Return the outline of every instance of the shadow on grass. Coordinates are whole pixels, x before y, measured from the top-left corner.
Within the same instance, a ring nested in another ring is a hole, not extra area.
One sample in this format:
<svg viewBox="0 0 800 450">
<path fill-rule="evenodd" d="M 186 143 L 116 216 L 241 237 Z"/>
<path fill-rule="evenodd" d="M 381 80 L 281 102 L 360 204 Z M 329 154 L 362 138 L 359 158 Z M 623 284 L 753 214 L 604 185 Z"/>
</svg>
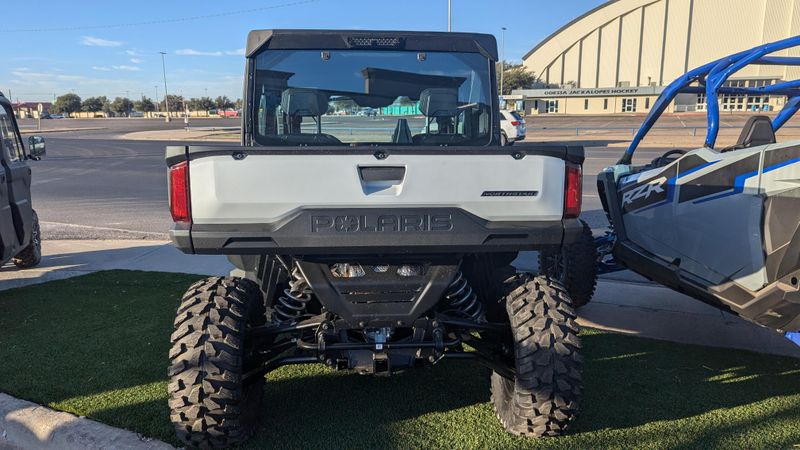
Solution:
<svg viewBox="0 0 800 450">
<path fill-rule="evenodd" d="M 762 431 L 787 421 L 800 424 L 800 399 L 795 394 L 800 383 L 800 364 L 795 360 L 763 356 L 749 353 L 674 344 L 593 332 L 583 335 L 587 358 L 585 377 L 586 389 L 582 413 L 569 437 L 534 442 L 509 436 L 500 428 L 489 403 L 489 370 L 466 362 L 446 362 L 432 369 L 410 372 L 394 378 L 384 379 L 330 373 L 318 366 L 284 369 L 270 376 L 266 387 L 262 426 L 247 448 L 401 447 L 446 446 L 482 448 L 495 447 L 523 447 L 562 448 L 616 446 L 630 438 L 630 445 L 708 447 L 720 446 L 734 433 L 748 438 L 754 448 L 769 443 L 779 447 L 800 441 L 800 430 L 770 435 Z M 676 429 L 673 421 L 690 422 L 709 413 L 734 408 L 743 408 L 727 417 L 723 411 L 720 422 L 715 415 L 699 420 L 696 430 L 688 423 L 683 424 L 684 432 Z M 792 397 L 769 404 L 769 399 Z M 767 405 L 749 406 L 766 401 Z"/>
<path fill-rule="evenodd" d="M 397 448 L 440 447 L 457 448 L 736 447 L 740 448 L 787 447 L 800 441 L 800 361 L 739 351 L 673 344 L 585 330 L 582 334 L 586 361 L 584 409 L 568 437 L 534 442 L 512 437 L 502 430 L 489 403 L 489 371 L 474 363 L 450 361 L 390 378 L 377 378 L 330 372 L 319 365 L 287 367 L 268 375 L 261 426 L 247 448 Z M 119 426 L 176 444 L 168 419 L 166 377 L 168 343 L 177 297 L 198 277 L 121 271 L 101 273 L 0 294 L 0 391 Z"/>
</svg>

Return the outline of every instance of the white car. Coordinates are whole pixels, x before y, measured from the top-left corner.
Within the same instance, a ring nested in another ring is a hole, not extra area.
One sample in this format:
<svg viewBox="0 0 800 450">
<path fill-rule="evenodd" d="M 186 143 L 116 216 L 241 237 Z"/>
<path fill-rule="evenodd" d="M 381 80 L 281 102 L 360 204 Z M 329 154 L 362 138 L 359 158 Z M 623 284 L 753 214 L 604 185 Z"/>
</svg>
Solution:
<svg viewBox="0 0 800 450">
<path fill-rule="evenodd" d="M 525 122 L 518 112 L 505 110 L 500 112 L 501 114 L 501 146 L 512 145 L 514 142 L 524 140 L 526 136 Z"/>
</svg>

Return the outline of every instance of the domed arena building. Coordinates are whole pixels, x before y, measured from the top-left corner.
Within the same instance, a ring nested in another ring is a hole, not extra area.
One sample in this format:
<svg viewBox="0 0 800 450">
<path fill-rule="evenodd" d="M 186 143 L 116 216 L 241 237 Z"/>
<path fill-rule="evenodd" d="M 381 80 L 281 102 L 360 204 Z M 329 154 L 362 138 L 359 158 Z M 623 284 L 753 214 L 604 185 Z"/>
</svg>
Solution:
<svg viewBox="0 0 800 450">
<path fill-rule="evenodd" d="M 800 0 L 612 0 L 573 20 L 545 39 L 523 57 L 523 65 L 541 79 L 540 89 L 517 90 L 505 98 L 507 103 L 528 114 L 591 114 L 646 113 L 667 84 L 689 70 L 719 58 L 763 44 L 800 34 Z M 800 78 L 800 67 L 756 66 L 736 74 L 728 83 L 734 86 L 760 86 L 773 83 L 777 80 Z M 782 98 L 743 96 L 724 96 L 721 107 L 725 111 L 770 111 L 782 106 Z M 671 107 L 671 112 L 705 111 L 705 98 L 701 95 L 683 95 Z M 800 56 L 800 52 L 795 50 L 783 56 Z"/>
</svg>

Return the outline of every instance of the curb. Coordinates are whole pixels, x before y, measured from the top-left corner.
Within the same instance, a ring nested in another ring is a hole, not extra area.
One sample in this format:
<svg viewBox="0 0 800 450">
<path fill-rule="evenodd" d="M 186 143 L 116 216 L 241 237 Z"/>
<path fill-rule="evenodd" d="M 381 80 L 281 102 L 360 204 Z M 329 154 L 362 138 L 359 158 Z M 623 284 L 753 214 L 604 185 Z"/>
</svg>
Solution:
<svg viewBox="0 0 800 450">
<path fill-rule="evenodd" d="M 49 408 L 0 393 L 0 449 L 51 449 L 55 448 L 64 450 L 97 449 L 146 450 L 175 450 L 172 446 L 160 441 L 147 438 L 132 432 L 100 423 L 83 417 L 79 417 L 69 413 L 56 411 Z"/>
<path fill-rule="evenodd" d="M 90 127 L 86 128 L 68 128 L 56 129 L 34 130 L 21 130 L 19 133 L 25 135 L 30 134 L 34 135 L 36 134 L 59 133 L 65 132 L 84 131 L 89 131 L 106 130 L 106 127 Z"/>
</svg>

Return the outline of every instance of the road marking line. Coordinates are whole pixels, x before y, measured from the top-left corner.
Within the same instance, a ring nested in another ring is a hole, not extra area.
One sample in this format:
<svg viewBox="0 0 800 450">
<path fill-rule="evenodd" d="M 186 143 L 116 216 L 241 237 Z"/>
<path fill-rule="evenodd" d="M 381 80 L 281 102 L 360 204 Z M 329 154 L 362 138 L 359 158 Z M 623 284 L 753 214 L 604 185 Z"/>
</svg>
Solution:
<svg viewBox="0 0 800 450">
<path fill-rule="evenodd" d="M 51 178 L 49 179 L 39 179 L 35 181 L 32 182 L 31 186 L 36 186 L 56 181 L 60 181 L 64 178 Z"/>
<path fill-rule="evenodd" d="M 130 233 L 137 233 L 142 234 L 157 235 L 162 236 L 168 233 L 131 230 L 118 228 L 103 227 L 84 225 L 63 223 L 57 222 L 40 221 L 41 224 L 72 227 L 84 229 L 89 229 L 106 231 L 110 231 Z"/>
</svg>

